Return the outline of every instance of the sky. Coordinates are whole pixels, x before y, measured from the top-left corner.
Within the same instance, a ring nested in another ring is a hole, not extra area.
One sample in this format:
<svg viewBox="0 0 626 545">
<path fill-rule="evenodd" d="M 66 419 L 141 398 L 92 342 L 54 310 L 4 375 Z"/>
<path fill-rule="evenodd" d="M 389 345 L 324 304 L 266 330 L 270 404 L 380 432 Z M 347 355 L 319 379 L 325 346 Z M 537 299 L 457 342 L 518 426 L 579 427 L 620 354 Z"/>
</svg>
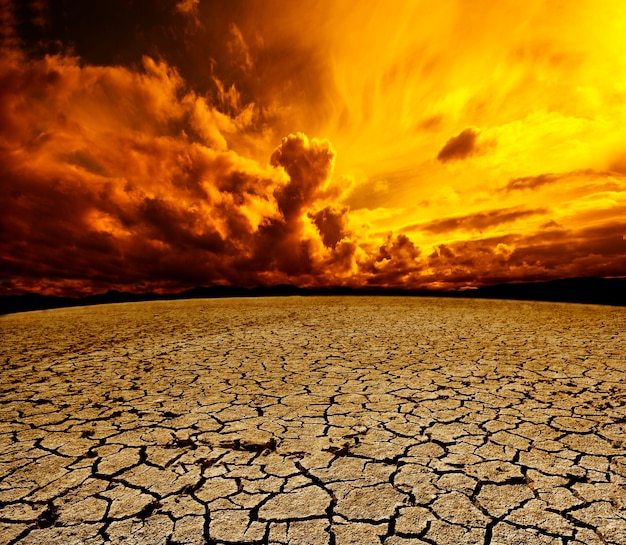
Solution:
<svg viewBox="0 0 626 545">
<path fill-rule="evenodd" d="M 165 0 L 0 0 L 0 294 L 85 295 L 109 290 L 166 292 L 217 284 L 243 286 L 273 285 L 467 289 L 491 284 L 587 276 L 626 277 L 626 3 L 621 0 L 389 0 L 385 1 Z"/>
</svg>

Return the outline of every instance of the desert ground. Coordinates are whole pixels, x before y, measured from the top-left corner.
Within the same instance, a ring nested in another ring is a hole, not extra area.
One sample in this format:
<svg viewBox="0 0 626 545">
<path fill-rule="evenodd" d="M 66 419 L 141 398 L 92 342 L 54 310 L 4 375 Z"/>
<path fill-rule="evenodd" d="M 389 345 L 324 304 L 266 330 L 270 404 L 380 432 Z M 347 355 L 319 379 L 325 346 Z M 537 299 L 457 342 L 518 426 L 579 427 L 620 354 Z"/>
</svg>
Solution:
<svg viewBox="0 0 626 545">
<path fill-rule="evenodd" d="M 0 542 L 6 544 L 167 544 L 458 545 L 626 545 L 626 309 L 606 306 L 430 298 L 355 297 L 291 297 L 287 298 L 224 299 L 121 304 L 23 313 L 0 317 Z"/>
</svg>

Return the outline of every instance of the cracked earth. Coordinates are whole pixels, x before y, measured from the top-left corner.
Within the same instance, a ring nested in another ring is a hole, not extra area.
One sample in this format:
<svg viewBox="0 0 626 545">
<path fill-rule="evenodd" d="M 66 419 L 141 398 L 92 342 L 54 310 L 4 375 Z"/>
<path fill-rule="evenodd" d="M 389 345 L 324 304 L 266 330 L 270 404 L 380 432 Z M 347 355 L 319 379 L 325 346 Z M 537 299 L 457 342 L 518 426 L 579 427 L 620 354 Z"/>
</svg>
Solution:
<svg viewBox="0 0 626 545">
<path fill-rule="evenodd" d="M 8 544 L 325 544 L 625 545 L 626 533 L 626 308 L 498 301 L 383 298 L 306 297 L 155 302 L 33 312 L 0 317 L 0 543 Z"/>
</svg>

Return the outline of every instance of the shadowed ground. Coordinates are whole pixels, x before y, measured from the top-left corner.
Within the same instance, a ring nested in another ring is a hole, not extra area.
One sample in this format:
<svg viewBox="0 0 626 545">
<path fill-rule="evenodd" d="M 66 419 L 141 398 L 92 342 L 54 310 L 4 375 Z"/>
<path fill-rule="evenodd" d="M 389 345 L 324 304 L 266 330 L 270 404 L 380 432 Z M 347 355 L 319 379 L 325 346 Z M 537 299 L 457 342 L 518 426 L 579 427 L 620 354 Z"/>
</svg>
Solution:
<svg viewBox="0 0 626 545">
<path fill-rule="evenodd" d="M 476 544 L 625 545 L 626 534 L 626 309 L 566 304 L 369 297 L 296 297 L 153 302 L 34 312 L 0 317 L 0 416 L 0 542 L 25 544 L 74 543 L 174 544 L 231 543 L 298 544 Z"/>
</svg>

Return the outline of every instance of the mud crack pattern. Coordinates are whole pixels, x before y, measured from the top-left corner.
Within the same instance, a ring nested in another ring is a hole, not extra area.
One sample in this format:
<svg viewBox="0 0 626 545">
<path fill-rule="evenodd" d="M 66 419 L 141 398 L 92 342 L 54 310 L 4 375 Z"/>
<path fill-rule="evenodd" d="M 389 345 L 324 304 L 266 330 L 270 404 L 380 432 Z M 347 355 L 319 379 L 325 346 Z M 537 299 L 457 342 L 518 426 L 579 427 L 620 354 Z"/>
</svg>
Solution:
<svg viewBox="0 0 626 545">
<path fill-rule="evenodd" d="M 612 307 L 495 301 L 382 298 L 292 298 L 202 300 L 127 304 L 26 313 L 0 317 L 0 542 L 7 544 L 285 544 L 374 545 L 431 544 L 625 545 L 626 533 L 626 310 Z"/>
</svg>

